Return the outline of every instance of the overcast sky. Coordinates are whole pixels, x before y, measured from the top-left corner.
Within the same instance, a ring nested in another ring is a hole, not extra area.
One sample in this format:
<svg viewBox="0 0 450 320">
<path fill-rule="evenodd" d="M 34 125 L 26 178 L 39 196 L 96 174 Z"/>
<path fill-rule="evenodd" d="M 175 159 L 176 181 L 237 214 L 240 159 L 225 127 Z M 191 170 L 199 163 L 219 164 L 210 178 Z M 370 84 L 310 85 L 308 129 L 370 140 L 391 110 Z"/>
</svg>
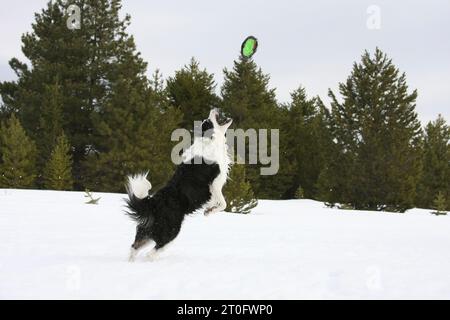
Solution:
<svg viewBox="0 0 450 320">
<path fill-rule="evenodd" d="M 233 60 L 238 56 L 241 43 L 246 36 L 253 35 L 259 39 L 259 49 L 254 59 L 271 78 L 271 87 L 276 88 L 278 100 L 282 102 L 288 101 L 290 92 L 300 85 L 304 86 L 310 96 L 319 95 L 327 102 L 328 87 L 337 92 L 338 83 L 346 79 L 355 60 L 359 60 L 361 55 L 366 49 L 372 52 L 378 46 L 390 56 L 398 67 L 407 74 L 408 83 L 411 89 L 417 88 L 419 92 L 417 107 L 420 119 L 425 122 L 436 118 L 439 112 L 450 122 L 450 0 L 371 0 L 345 0 L 275 1 L 239 0 L 213 1 L 209 0 L 171 1 L 123 0 L 124 12 L 131 14 L 132 22 L 129 32 L 135 36 L 138 49 L 149 63 L 149 74 L 159 67 L 165 78 L 187 63 L 193 55 L 209 72 L 214 73 L 219 86 L 223 80 L 223 67 L 232 68 Z M 12 56 L 23 59 L 20 40 L 21 34 L 30 30 L 35 12 L 44 7 L 47 0 L 0 0 L 2 7 L 0 14 L 0 81 L 15 79 L 7 63 Z M 376 12 L 368 8 L 374 5 L 380 9 L 380 29 L 377 28 Z"/>
</svg>

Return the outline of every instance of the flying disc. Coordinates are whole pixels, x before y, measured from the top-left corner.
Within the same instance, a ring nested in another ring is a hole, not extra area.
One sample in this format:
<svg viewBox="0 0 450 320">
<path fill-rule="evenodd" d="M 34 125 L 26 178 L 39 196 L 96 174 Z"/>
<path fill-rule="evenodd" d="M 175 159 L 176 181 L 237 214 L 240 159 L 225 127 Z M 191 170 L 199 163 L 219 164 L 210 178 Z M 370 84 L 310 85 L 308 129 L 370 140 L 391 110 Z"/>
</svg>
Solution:
<svg viewBox="0 0 450 320">
<path fill-rule="evenodd" d="M 242 56 L 246 58 L 250 58 L 256 53 L 258 45 L 258 41 L 254 36 L 250 36 L 246 38 L 242 44 L 241 48 L 241 52 Z"/>
</svg>

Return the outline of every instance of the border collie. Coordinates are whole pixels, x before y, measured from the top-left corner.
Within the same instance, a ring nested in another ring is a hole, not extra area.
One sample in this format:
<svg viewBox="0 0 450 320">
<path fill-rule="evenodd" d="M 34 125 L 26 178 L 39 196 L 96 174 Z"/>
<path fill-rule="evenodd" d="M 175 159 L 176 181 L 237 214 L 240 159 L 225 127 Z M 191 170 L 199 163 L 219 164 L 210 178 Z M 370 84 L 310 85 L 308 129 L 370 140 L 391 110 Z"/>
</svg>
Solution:
<svg viewBox="0 0 450 320">
<path fill-rule="evenodd" d="M 152 196 L 148 195 L 152 184 L 146 179 L 147 174 L 129 176 L 126 186 L 129 198 L 126 200 L 128 209 L 127 213 L 137 224 L 135 240 L 131 247 L 129 260 L 133 262 L 139 250 L 151 243 L 155 243 L 154 247 L 147 257 L 153 261 L 163 249 L 178 235 L 185 216 L 203 208 L 206 215 L 222 211 L 226 208 L 226 202 L 222 193 L 222 189 L 227 179 L 231 160 L 228 153 L 225 133 L 233 121 L 228 118 L 224 119 L 217 109 L 213 109 L 210 113 L 209 118 L 202 122 L 202 137 L 194 137 L 194 143 L 182 155 L 182 163 L 178 165 L 172 178 L 166 185 Z"/>
</svg>

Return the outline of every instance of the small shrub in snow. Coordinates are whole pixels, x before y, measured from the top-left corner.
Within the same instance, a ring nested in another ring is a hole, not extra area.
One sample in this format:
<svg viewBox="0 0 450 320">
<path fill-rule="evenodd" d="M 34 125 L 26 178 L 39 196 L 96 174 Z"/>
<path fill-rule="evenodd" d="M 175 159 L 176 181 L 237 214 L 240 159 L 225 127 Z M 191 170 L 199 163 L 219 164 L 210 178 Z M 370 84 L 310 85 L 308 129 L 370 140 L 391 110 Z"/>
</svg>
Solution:
<svg viewBox="0 0 450 320">
<path fill-rule="evenodd" d="M 446 215 L 446 200 L 444 194 L 441 192 L 439 192 L 434 201 L 434 207 L 435 211 L 433 212 L 432 213 L 436 215 Z"/>
<path fill-rule="evenodd" d="M 258 202 L 254 195 L 250 182 L 246 178 L 245 165 L 241 164 L 235 164 L 232 168 L 229 177 L 228 181 L 224 188 L 224 195 L 226 200 L 228 204 L 226 211 L 234 213 L 239 213 L 246 214 L 250 213 L 252 209 L 256 206 Z"/>
</svg>

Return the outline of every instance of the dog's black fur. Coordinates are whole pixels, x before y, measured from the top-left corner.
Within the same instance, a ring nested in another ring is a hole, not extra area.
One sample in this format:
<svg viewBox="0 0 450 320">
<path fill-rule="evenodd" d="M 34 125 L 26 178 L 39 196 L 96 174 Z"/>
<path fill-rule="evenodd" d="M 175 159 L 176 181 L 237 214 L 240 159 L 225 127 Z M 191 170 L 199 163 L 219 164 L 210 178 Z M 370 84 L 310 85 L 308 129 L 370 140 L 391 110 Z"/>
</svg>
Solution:
<svg viewBox="0 0 450 320">
<path fill-rule="evenodd" d="M 138 223 L 136 233 L 135 240 L 132 246 L 134 254 L 141 248 L 152 240 L 155 242 L 154 250 L 159 250 L 175 239 L 179 232 L 185 216 L 194 212 L 202 208 L 211 198 L 210 186 L 214 180 L 220 173 L 220 167 L 218 163 L 197 156 L 186 163 L 184 162 L 177 166 L 176 170 L 173 176 L 166 186 L 161 189 L 152 196 L 149 195 L 142 199 L 135 196 L 132 190 L 129 190 L 129 197 L 126 201 L 128 209 L 128 215 Z M 204 138 L 212 138 L 212 132 L 214 129 L 214 125 L 210 119 L 203 120 L 201 131 Z M 133 255 L 131 255 L 129 260 L 133 260 Z"/>
<path fill-rule="evenodd" d="M 208 162 L 198 158 L 188 163 L 183 163 L 178 166 L 174 175 L 167 185 L 161 189 L 153 196 L 140 199 L 131 193 L 126 201 L 129 209 L 128 214 L 138 223 L 136 235 L 132 248 L 137 250 L 152 240 L 156 243 L 155 250 L 160 249 L 173 240 L 178 234 L 185 216 L 194 212 L 202 207 L 211 197 L 209 186 L 220 173 L 219 165 L 215 163 L 206 164 Z"/>
</svg>

